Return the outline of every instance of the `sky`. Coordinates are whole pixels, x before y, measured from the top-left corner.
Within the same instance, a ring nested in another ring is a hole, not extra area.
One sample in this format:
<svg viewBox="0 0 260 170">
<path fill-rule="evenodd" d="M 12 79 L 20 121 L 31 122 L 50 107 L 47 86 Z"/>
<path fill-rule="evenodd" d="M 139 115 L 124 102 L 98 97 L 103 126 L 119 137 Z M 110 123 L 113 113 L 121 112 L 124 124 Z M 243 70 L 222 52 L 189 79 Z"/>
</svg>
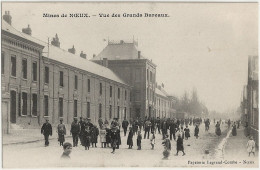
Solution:
<svg viewBox="0 0 260 170">
<path fill-rule="evenodd" d="M 12 18 L 12 26 L 21 31 L 23 27 L 24 29 L 29 23 L 32 30 L 32 36 L 47 42 L 48 38 L 52 39 L 57 32 L 59 37 L 62 49 L 66 50 L 74 45 L 78 56 L 81 51 L 86 52 L 88 60 L 92 58 L 93 54 L 99 54 L 107 44 L 107 39 L 114 40 L 126 40 L 131 41 L 133 38 L 138 39 L 138 47 L 146 58 L 151 59 L 157 66 L 156 77 L 158 84 L 164 83 L 166 91 L 170 94 L 180 96 L 186 91 L 190 92 L 193 88 L 197 89 L 199 99 L 211 110 L 223 112 L 240 106 L 242 89 L 247 82 L 247 63 L 249 55 L 258 55 L 258 3 L 182 3 L 130 2 L 120 3 L 88 2 L 66 3 L 62 2 L 52 3 L 28 3 L 2 2 L 2 16 L 5 11 L 10 11 Z M 54 14 L 87 13 L 91 17 L 83 18 L 63 18 L 43 17 L 43 13 L 50 14 Z M 132 14 L 157 13 L 170 15 L 168 17 L 163 18 L 131 17 L 123 17 L 122 13 Z M 99 17 L 101 13 L 110 15 L 110 17 Z M 113 13 L 122 15 L 120 17 L 111 17 Z"/>
</svg>

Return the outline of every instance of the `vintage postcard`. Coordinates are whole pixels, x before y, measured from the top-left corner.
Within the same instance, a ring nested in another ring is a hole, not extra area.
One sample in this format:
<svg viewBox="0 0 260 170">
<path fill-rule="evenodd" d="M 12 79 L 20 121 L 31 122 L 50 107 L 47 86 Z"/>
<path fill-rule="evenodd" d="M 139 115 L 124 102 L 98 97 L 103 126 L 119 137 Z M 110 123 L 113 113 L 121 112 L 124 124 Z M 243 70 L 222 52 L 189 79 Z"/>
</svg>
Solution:
<svg viewBox="0 0 260 170">
<path fill-rule="evenodd" d="M 258 2 L 252 3 L 152 2 L 14 2 L 2 1 L 1 40 L 1 70 L 2 158 L 3 168 L 51 168 L 66 167 L 75 168 L 98 167 L 230 167 L 237 168 L 259 167 L 259 152 L 258 57 Z"/>
</svg>

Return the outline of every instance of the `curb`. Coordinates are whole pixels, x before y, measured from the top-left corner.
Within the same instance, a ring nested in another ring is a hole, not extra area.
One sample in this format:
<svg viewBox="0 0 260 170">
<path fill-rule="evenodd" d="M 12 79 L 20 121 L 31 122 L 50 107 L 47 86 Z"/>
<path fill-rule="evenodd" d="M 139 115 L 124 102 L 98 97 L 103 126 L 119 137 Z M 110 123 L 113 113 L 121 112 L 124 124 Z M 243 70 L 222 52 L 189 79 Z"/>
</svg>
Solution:
<svg viewBox="0 0 260 170">
<path fill-rule="evenodd" d="M 4 146 L 14 145 L 23 144 L 33 143 L 41 141 L 44 141 L 44 139 L 39 139 L 37 140 L 25 141 L 12 143 L 1 144 Z M 49 138 L 49 140 L 53 140 L 58 138 Z M 64 138 L 70 138 L 73 136 L 67 136 Z"/>
</svg>

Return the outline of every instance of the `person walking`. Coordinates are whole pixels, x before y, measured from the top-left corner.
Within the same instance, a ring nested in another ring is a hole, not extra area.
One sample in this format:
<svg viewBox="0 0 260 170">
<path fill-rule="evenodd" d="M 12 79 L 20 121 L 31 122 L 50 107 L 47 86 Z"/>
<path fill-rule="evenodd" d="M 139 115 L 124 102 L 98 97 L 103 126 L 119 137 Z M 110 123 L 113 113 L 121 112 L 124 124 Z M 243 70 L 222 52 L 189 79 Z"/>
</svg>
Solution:
<svg viewBox="0 0 260 170">
<path fill-rule="evenodd" d="M 186 128 L 184 130 L 185 135 L 184 135 L 186 140 L 188 140 L 188 139 L 190 136 L 190 130 L 187 125 Z"/>
<path fill-rule="evenodd" d="M 153 150 L 154 149 L 155 141 L 155 135 L 153 130 L 151 133 L 152 134 L 150 139 L 150 143 L 152 147 L 151 149 Z"/>
<path fill-rule="evenodd" d="M 175 141 L 176 139 L 175 135 L 176 129 L 176 125 L 174 121 L 175 120 L 171 120 L 170 125 L 170 140 L 172 140 L 172 136 Z"/>
<path fill-rule="evenodd" d="M 199 136 L 199 128 L 197 124 L 194 131 L 194 136 L 195 136 L 197 140 Z"/>
<path fill-rule="evenodd" d="M 99 133 L 100 135 L 100 139 L 101 147 L 104 148 L 102 147 L 106 148 L 106 130 L 104 125 L 102 125 L 102 126 Z"/>
<path fill-rule="evenodd" d="M 110 147 L 111 141 L 111 129 L 107 127 L 106 130 L 106 143 L 107 147 Z M 112 145 L 111 144 L 111 146 L 112 146 Z"/>
<path fill-rule="evenodd" d="M 95 124 L 91 129 L 91 139 L 92 147 L 94 147 L 94 144 L 96 148 L 97 146 L 96 145 L 98 141 L 97 138 L 98 140 L 99 130 Z"/>
<path fill-rule="evenodd" d="M 127 140 L 127 145 L 129 146 L 128 149 L 132 149 L 133 143 L 133 137 L 134 133 L 133 135 L 133 130 L 130 126 L 129 131 L 129 132 Z"/>
<path fill-rule="evenodd" d="M 110 152 L 114 154 L 115 152 L 116 147 L 118 142 L 117 141 L 118 139 L 117 130 L 116 126 L 112 125 L 111 130 L 111 146 L 113 150 L 114 151 Z"/>
<path fill-rule="evenodd" d="M 178 135 L 177 144 L 177 151 L 176 156 L 178 156 L 178 152 L 181 151 L 183 152 L 183 156 L 182 154 L 183 157 L 185 155 L 183 143 L 183 140 L 180 134 Z"/>
<path fill-rule="evenodd" d="M 138 149 L 136 150 L 141 150 L 141 143 L 142 137 L 140 129 L 138 132 L 137 139 L 137 143 Z"/>
<path fill-rule="evenodd" d="M 250 136 L 250 139 L 247 143 L 246 148 L 247 146 L 247 151 L 249 155 L 248 155 L 250 158 L 250 155 L 252 152 L 255 157 L 255 141 L 253 140 L 253 136 Z"/>
<path fill-rule="evenodd" d="M 236 124 L 234 121 L 234 124 L 232 126 L 232 135 L 235 136 L 237 135 L 237 131 Z"/>
<path fill-rule="evenodd" d="M 49 136 L 52 136 L 52 128 L 51 124 L 50 124 L 48 119 L 46 119 L 46 121 L 42 126 L 41 130 L 41 134 L 45 135 L 44 136 L 45 142 L 45 146 L 48 146 L 49 144 Z"/>
<path fill-rule="evenodd" d="M 171 145 L 170 139 L 168 138 L 168 134 L 166 134 L 165 137 L 164 141 L 162 143 L 164 147 L 163 156 L 164 156 L 163 159 L 168 159 L 169 155 L 170 155 Z"/>
<path fill-rule="evenodd" d="M 74 120 L 71 125 L 70 135 L 71 134 L 72 134 L 73 142 L 73 147 L 77 147 L 78 143 L 78 139 L 80 131 L 80 125 L 81 124 L 77 123 L 77 118 L 74 118 Z"/>
<path fill-rule="evenodd" d="M 63 123 L 63 119 L 60 119 L 60 124 L 57 126 L 58 140 L 60 142 L 60 146 L 63 146 L 64 140 L 65 142 L 65 137 L 64 137 L 66 134 L 66 128 L 64 124 Z"/>
<path fill-rule="evenodd" d="M 215 132 L 217 136 L 220 136 L 221 134 L 220 123 L 218 121 L 217 124 L 214 126 L 216 127 Z"/>
<path fill-rule="evenodd" d="M 124 136 L 126 136 L 126 134 L 129 123 L 126 119 L 125 117 L 122 123 L 122 125 L 124 132 Z"/>
<path fill-rule="evenodd" d="M 85 150 L 89 150 L 90 145 L 91 141 L 91 131 L 90 126 L 85 126 L 84 135 L 84 142 Z"/>
<path fill-rule="evenodd" d="M 80 120 L 78 124 L 79 124 L 80 129 L 79 136 L 78 134 L 80 141 L 81 145 L 83 145 L 84 141 L 83 135 L 84 136 L 85 123 L 82 117 L 80 117 Z"/>
<path fill-rule="evenodd" d="M 149 119 L 145 122 L 145 130 L 144 139 L 146 139 L 146 134 L 148 134 L 148 137 L 147 137 L 149 140 L 149 136 L 151 125 L 151 123 Z"/>
</svg>

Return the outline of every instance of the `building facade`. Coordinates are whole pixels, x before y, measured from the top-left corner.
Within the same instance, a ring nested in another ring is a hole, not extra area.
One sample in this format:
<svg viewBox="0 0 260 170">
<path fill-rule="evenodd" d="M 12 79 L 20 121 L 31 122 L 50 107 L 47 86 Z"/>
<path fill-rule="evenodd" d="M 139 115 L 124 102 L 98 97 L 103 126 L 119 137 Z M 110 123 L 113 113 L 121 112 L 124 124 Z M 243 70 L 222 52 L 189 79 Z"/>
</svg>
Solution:
<svg viewBox="0 0 260 170">
<path fill-rule="evenodd" d="M 116 117 L 120 120 L 131 117 L 130 113 L 132 108 L 130 100 L 130 96 L 131 86 L 127 84 L 115 74 L 112 70 L 89 61 L 84 58 L 59 48 L 60 44 L 57 36 L 52 40 L 52 45 L 34 38 L 30 35 L 32 31 L 27 28 L 20 32 L 11 26 L 11 16 L 7 12 L 2 23 L 2 54 L 1 52 L 2 70 L 2 107 L 3 129 L 6 134 L 12 125 L 17 125 L 24 128 L 33 128 L 38 127 L 48 118 L 53 125 L 58 124 L 60 118 L 63 118 L 65 124 L 69 124 L 73 121 L 73 117 L 90 117 L 95 124 L 99 118 L 110 120 Z"/>
<path fill-rule="evenodd" d="M 101 53 L 94 57 L 91 61 L 107 67 L 114 71 L 119 77 L 132 87 L 131 94 L 131 100 L 132 106 L 131 115 L 133 115 L 133 118 L 140 118 L 144 119 L 146 117 L 155 117 L 155 93 L 156 71 L 156 65 L 152 61 L 145 58 L 141 55 L 141 51 L 138 50 L 137 46 L 137 42 L 133 41 L 134 42 L 125 42 L 121 40 L 120 42 L 108 42 L 108 44 Z"/>
</svg>

